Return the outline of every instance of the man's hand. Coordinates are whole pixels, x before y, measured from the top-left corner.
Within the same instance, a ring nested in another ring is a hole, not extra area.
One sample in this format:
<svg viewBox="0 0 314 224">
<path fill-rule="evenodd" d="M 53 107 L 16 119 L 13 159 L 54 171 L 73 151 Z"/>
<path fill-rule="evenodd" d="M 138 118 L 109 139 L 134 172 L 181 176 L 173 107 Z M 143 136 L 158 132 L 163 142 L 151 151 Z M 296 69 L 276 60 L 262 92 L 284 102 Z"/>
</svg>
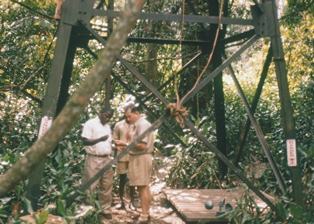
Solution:
<svg viewBox="0 0 314 224">
<path fill-rule="evenodd" d="M 106 141 L 107 140 L 109 136 L 107 135 L 103 136 L 99 139 L 102 141 Z"/>
<path fill-rule="evenodd" d="M 121 140 L 114 140 L 116 146 L 115 146 L 117 151 L 121 152 L 122 151 L 126 148 L 127 144 L 127 143 Z"/>
<path fill-rule="evenodd" d="M 125 146 L 116 146 L 116 150 L 120 152 L 124 150 L 125 148 Z"/>
<path fill-rule="evenodd" d="M 115 144 L 118 146 L 127 146 L 127 143 L 125 141 L 119 140 L 114 140 Z"/>
</svg>

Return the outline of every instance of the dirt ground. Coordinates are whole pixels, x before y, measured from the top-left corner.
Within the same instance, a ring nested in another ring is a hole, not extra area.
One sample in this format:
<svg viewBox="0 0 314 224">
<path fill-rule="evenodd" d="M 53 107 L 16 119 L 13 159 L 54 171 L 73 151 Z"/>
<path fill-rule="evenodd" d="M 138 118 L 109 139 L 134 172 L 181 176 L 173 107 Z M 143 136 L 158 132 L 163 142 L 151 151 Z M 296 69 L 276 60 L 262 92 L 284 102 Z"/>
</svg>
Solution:
<svg viewBox="0 0 314 224">
<path fill-rule="evenodd" d="M 170 160 L 165 159 L 162 155 L 155 155 L 153 165 L 153 176 L 150 189 L 152 194 L 152 200 L 150 210 L 150 224 L 185 224 L 184 218 L 181 217 L 180 213 L 178 213 L 171 203 L 166 199 L 166 195 L 162 191 L 162 189 L 165 188 L 165 184 L 164 179 L 168 172 L 169 167 L 172 167 L 169 164 Z M 137 211 L 133 211 L 129 209 L 129 201 L 127 198 L 125 199 L 126 205 L 126 210 L 117 210 L 114 206 L 120 203 L 120 199 L 117 197 L 113 197 L 113 205 L 111 211 L 113 219 L 109 220 L 103 219 L 103 223 L 113 224 L 132 223 L 133 221 L 132 217 L 139 215 L 141 211 L 139 195 L 136 195 L 135 199 L 135 203 L 137 207 Z M 125 196 L 129 194 L 126 191 Z"/>
<path fill-rule="evenodd" d="M 183 224 L 187 223 L 180 217 L 180 215 L 166 198 L 165 194 L 160 190 L 164 187 L 164 183 L 160 184 L 155 184 L 151 187 L 152 199 L 150 211 L 150 223 L 159 224 Z M 120 224 L 131 223 L 133 222 L 133 218 L 139 215 L 141 211 L 140 204 L 140 200 L 138 195 L 136 195 L 136 200 L 135 202 L 137 206 L 137 211 L 132 211 L 129 207 L 129 200 L 126 198 L 125 200 L 126 208 L 122 210 L 115 209 L 117 208 L 114 206 L 121 202 L 118 197 L 113 197 L 113 205 L 111 209 L 112 220 L 102 219 L 103 224 Z M 62 218 L 57 216 L 49 215 L 46 223 L 61 224 L 67 223 Z M 28 223 L 32 224 L 36 223 L 31 214 L 20 218 Z M 75 224 L 72 221 L 71 224 Z"/>
<path fill-rule="evenodd" d="M 159 224 L 183 224 L 187 223 L 180 217 L 180 215 L 166 198 L 165 194 L 160 190 L 164 187 L 164 183 L 154 184 L 156 185 L 151 186 L 152 200 L 150 211 L 150 223 Z M 103 219 L 103 223 L 113 224 L 132 223 L 133 220 L 132 217 L 139 215 L 141 211 L 139 198 L 137 197 L 136 203 L 138 207 L 136 212 L 129 209 L 128 205 L 129 201 L 127 199 L 125 200 L 126 204 L 126 210 L 117 210 L 113 205 L 112 209 L 112 213 L 113 219 L 109 220 Z M 114 198 L 114 205 L 121 203 L 120 202 L 119 198 Z"/>
</svg>

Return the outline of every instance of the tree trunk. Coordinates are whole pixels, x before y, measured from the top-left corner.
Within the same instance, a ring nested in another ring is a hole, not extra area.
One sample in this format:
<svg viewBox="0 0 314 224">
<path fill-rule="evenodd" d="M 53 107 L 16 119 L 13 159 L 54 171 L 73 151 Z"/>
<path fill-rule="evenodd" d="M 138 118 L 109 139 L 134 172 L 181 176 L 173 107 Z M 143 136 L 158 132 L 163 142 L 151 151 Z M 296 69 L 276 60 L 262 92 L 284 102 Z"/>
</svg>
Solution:
<svg viewBox="0 0 314 224">
<path fill-rule="evenodd" d="M 157 88 L 160 84 L 161 82 L 161 78 L 158 72 L 158 65 L 157 61 L 158 53 L 158 44 L 147 44 L 146 51 L 145 75 L 145 77 L 153 86 Z M 161 27 L 161 23 L 157 21 L 158 22 L 150 20 L 147 28 L 147 32 L 146 33 L 148 38 L 159 36 L 155 34 L 159 34 Z M 149 11 L 153 13 L 159 10 L 160 10 L 161 1 L 157 0 L 153 1 L 149 1 L 148 3 Z"/>
<path fill-rule="evenodd" d="M 158 45 L 156 44 L 148 44 L 146 50 L 146 55 L 145 72 L 145 76 L 148 81 L 155 87 L 157 88 L 159 86 L 160 82 L 159 83 L 160 78 L 158 72 L 158 68 L 157 59 L 156 61 L 158 54 Z"/>
</svg>

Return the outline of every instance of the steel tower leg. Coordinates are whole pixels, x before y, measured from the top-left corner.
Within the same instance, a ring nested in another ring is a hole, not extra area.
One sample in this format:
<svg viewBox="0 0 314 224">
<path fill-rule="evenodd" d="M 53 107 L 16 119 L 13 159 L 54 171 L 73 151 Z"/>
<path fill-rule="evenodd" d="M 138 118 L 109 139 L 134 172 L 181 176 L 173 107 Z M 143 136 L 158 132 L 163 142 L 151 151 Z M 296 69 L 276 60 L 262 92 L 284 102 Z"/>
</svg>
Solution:
<svg viewBox="0 0 314 224">
<path fill-rule="evenodd" d="M 62 15 L 57 36 L 57 41 L 51 68 L 48 80 L 47 88 L 43 104 L 42 113 L 42 118 L 40 126 L 38 138 L 40 138 L 50 127 L 52 120 L 60 111 L 67 101 L 69 84 L 72 71 L 74 55 L 76 50 L 76 43 L 72 25 L 63 22 L 63 15 Z M 30 200 L 34 212 L 37 208 L 38 200 L 40 196 L 40 187 L 45 165 L 45 161 L 43 161 L 30 173 L 28 180 L 26 198 Z M 63 7 L 67 6 L 70 1 L 66 1 Z"/>
<path fill-rule="evenodd" d="M 291 105 L 291 101 L 288 84 L 287 76 L 286 63 L 285 63 L 283 47 L 280 32 L 277 14 L 276 0 L 267 0 L 267 2 L 271 2 L 272 6 L 272 11 L 271 15 L 273 16 L 272 20 L 274 21 L 274 34 L 271 38 L 271 41 L 273 53 L 277 79 L 279 91 L 282 114 L 284 132 L 286 140 L 287 156 L 287 161 L 291 176 L 294 199 L 295 202 L 304 209 L 304 204 L 302 190 L 302 182 L 300 169 L 298 156 L 297 155 L 295 126 L 293 116 L 293 110 Z"/>
</svg>

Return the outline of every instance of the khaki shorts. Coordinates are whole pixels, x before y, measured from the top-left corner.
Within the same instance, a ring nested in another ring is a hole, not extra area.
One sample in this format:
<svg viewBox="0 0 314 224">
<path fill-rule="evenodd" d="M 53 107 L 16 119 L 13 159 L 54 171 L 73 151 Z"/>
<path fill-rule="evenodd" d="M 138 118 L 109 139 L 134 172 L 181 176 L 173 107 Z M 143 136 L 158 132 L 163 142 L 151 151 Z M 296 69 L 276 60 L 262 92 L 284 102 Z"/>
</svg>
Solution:
<svg viewBox="0 0 314 224">
<path fill-rule="evenodd" d="M 119 162 L 117 163 L 116 172 L 118 174 L 126 174 L 129 166 L 129 161 L 124 161 L 126 162 Z"/>
<path fill-rule="evenodd" d="M 150 154 L 142 154 L 140 155 L 130 155 L 129 166 L 129 185 L 132 186 L 147 186 L 149 185 L 151 180 L 152 166 L 152 155 Z"/>
</svg>

